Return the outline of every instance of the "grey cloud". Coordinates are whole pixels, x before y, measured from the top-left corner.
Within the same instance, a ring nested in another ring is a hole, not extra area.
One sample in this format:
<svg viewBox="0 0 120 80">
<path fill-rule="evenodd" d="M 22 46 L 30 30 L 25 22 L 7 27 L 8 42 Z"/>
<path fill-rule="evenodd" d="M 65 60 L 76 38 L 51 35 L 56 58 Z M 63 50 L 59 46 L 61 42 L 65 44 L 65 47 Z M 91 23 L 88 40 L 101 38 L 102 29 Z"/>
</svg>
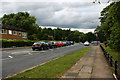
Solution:
<svg viewBox="0 0 120 80">
<path fill-rule="evenodd" d="M 8 3 L 3 2 L 2 5 L 3 8 L 2 13 L 8 13 L 6 14 L 10 13 L 24 11 L 28 11 L 31 15 L 36 17 L 37 19 L 37 24 L 44 26 L 54 26 L 71 28 L 95 28 L 98 24 L 99 26 L 98 16 L 99 18 L 99 12 L 90 12 L 93 11 L 95 11 L 95 8 L 91 8 L 89 8 L 94 6 L 94 5 L 90 3 L 86 2 L 85 4 L 85 2 L 81 3 L 80 2 L 78 3 L 74 2 L 76 3 L 65 3 L 49 2 L 18 2 L 12 3 L 6 2 Z M 86 9 L 84 12 L 84 8 Z M 78 11 L 81 10 L 83 11 Z M 90 10 L 91 9 L 91 11 Z"/>
</svg>

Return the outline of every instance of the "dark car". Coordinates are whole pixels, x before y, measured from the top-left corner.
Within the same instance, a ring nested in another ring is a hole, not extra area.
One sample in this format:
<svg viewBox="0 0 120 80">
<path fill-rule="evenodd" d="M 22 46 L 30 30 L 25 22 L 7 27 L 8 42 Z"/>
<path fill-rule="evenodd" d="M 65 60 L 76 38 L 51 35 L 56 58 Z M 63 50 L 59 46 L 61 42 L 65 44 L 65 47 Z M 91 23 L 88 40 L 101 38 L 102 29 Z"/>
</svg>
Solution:
<svg viewBox="0 0 120 80">
<path fill-rule="evenodd" d="M 57 48 L 57 42 L 50 41 L 49 43 L 48 41 L 49 47 L 50 48 Z"/>
<path fill-rule="evenodd" d="M 62 42 L 63 44 L 63 46 L 67 46 L 69 44 L 66 42 Z"/>
<path fill-rule="evenodd" d="M 53 47 L 55 48 L 59 47 L 57 45 L 57 42 L 51 42 L 53 43 Z"/>
<path fill-rule="evenodd" d="M 48 48 L 49 50 L 50 46 L 48 42 L 45 42 L 46 48 L 47 50 Z"/>
<path fill-rule="evenodd" d="M 42 50 L 43 48 L 43 50 L 47 49 L 47 44 L 46 46 L 45 42 L 35 42 L 32 46 L 32 50 L 39 49 L 37 50 Z"/>
</svg>

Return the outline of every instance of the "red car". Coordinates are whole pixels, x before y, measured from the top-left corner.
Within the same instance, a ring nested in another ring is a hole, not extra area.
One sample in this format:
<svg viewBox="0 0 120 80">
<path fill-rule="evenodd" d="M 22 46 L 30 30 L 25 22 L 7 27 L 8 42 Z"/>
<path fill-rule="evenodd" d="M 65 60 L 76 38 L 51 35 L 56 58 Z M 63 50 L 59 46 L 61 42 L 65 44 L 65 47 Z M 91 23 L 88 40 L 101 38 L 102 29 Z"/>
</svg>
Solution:
<svg viewBox="0 0 120 80">
<path fill-rule="evenodd" d="M 64 46 L 63 45 L 63 43 L 59 41 L 58 43 L 57 41 L 57 46 L 60 47 Z"/>
</svg>

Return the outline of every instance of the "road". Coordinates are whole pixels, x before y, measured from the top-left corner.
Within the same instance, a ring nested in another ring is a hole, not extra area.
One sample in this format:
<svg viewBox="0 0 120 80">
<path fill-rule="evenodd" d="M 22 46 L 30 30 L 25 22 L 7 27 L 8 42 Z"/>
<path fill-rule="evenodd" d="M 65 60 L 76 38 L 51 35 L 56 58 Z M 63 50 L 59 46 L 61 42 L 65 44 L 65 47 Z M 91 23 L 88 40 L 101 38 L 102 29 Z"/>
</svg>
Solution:
<svg viewBox="0 0 120 80">
<path fill-rule="evenodd" d="M 46 50 L 36 51 L 32 51 L 32 49 L 30 48 L 23 49 L 11 50 L 2 51 L 2 76 L 3 78 L 14 75 L 15 74 L 23 71 L 30 68 L 41 64 L 56 58 L 63 56 L 67 54 L 69 54 L 80 49 L 84 48 L 86 46 L 82 45 L 74 44 L 76 45 L 74 45 L 63 47 L 52 49 Z"/>
</svg>

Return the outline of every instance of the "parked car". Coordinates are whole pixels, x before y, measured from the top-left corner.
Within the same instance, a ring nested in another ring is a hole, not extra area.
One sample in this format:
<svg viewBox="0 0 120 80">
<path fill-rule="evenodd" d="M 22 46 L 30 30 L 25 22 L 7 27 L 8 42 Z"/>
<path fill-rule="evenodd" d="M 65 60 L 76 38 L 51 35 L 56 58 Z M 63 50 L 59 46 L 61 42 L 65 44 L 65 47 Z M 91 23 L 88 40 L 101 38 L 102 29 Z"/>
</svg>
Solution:
<svg viewBox="0 0 120 80">
<path fill-rule="evenodd" d="M 32 50 L 39 49 L 37 50 L 41 50 L 44 49 L 44 51 L 47 47 L 48 46 L 44 43 L 46 42 L 35 42 L 32 46 Z"/>
<path fill-rule="evenodd" d="M 64 46 L 63 45 L 63 44 L 60 40 L 58 43 L 57 41 L 57 46 L 60 47 Z"/>
<path fill-rule="evenodd" d="M 48 41 L 49 47 L 50 48 L 56 48 L 57 45 L 56 42 L 54 42 L 50 41 L 49 43 Z"/>
<path fill-rule="evenodd" d="M 69 41 L 66 42 L 68 43 L 66 44 L 71 45 L 71 42 Z"/>
<path fill-rule="evenodd" d="M 48 42 L 45 42 L 46 48 L 47 50 L 48 48 L 49 50 L 50 46 Z"/>
<path fill-rule="evenodd" d="M 57 45 L 57 42 L 53 42 L 53 47 L 55 48 L 59 47 Z"/>
<path fill-rule="evenodd" d="M 63 46 L 67 46 L 68 45 L 67 42 L 62 42 L 63 44 Z"/>
<path fill-rule="evenodd" d="M 89 46 L 91 44 L 87 41 L 85 42 L 84 43 L 85 46 Z"/>
<path fill-rule="evenodd" d="M 74 45 L 74 42 L 72 41 L 70 41 L 71 45 Z"/>
</svg>

